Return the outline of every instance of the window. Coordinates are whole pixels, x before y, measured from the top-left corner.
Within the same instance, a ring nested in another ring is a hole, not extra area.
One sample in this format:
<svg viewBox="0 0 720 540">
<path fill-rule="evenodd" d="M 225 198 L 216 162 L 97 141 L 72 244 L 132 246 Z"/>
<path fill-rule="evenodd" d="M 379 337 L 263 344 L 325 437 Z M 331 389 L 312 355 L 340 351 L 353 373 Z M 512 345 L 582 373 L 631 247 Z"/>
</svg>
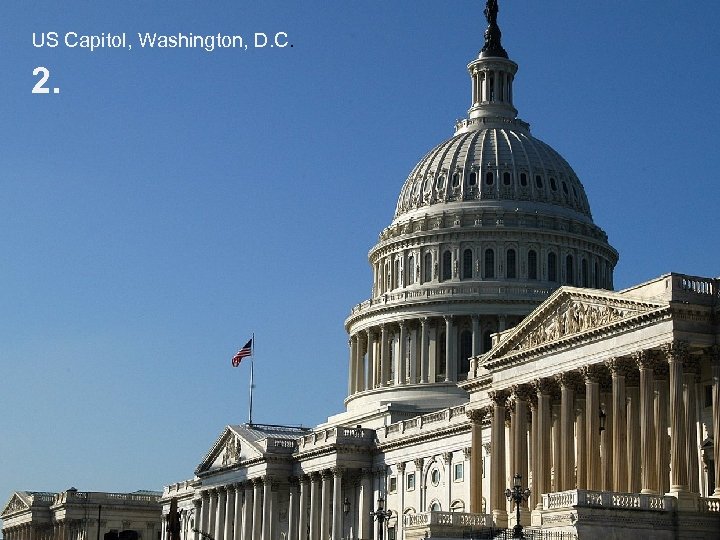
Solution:
<svg viewBox="0 0 720 540">
<path fill-rule="evenodd" d="M 520 174 L 520 182 L 521 186 L 525 187 L 528 185 L 527 174 L 523 172 L 523 173 Z"/>
<path fill-rule="evenodd" d="M 387 533 L 387 540 L 396 540 L 396 531 L 395 527 L 388 526 Z"/>
<path fill-rule="evenodd" d="M 415 282 L 415 266 L 414 257 L 415 256 L 411 255 L 408 258 L 408 280 L 407 278 L 408 284 L 414 284 Z"/>
<path fill-rule="evenodd" d="M 548 254 L 548 280 L 552 282 L 557 282 L 557 258 L 555 253 L 552 252 Z"/>
<path fill-rule="evenodd" d="M 435 486 L 439 485 L 440 481 L 440 473 L 439 469 L 435 468 L 431 471 L 430 475 L 430 479 L 433 486 Z"/>
<path fill-rule="evenodd" d="M 441 510 L 441 506 L 439 502 L 435 500 L 434 502 L 433 500 L 429 506 L 429 511 L 436 512 L 440 512 Z"/>
<path fill-rule="evenodd" d="M 472 332 L 468 330 L 463 330 L 460 335 L 459 352 L 458 373 L 459 379 L 466 379 L 470 366 L 469 359 L 472 354 Z"/>
<path fill-rule="evenodd" d="M 444 186 L 445 181 L 445 177 L 442 175 L 438 178 L 437 183 L 437 187 L 438 189 L 442 189 Z"/>
<path fill-rule="evenodd" d="M 581 283 L 583 287 L 589 287 L 589 283 L 588 264 L 586 259 L 582 259 L 581 264 Z"/>
<path fill-rule="evenodd" d="M 485 176 L 485 181 L 486 185 L 493 185 L 494 181 L 494 176 L 492 172 L 490 171 L 488 171 Z"/>
<path fill-rule="evenodd" d="M 463 267 L 462 265 L 463 272 L 462 279 L 471 279 L 473 276 L 473 257 L 471 249 L 465 249 L 463 252 Z"/>
<path fill-rule="evenodd" d="M 457 171 L 455 174 L 454 172 L 452 179 L 452 183 L 453 187 L 455 187 L 459 186 L 460 180 L 460 175 Z"/>
<path fill-rule="evenodd" d="M 553 191 L 557 191 L 557 186 L 556 181 L 554 177 L 550 177 L 550 186 Z"/>
<path fill-rule="evenodd" d="M 443 254 L 442 261 L 442 280 L 447 280 L 451 279 L 452 275 L 452 256 L 450 251 L 446 250 Z"/>
<path fill-rule="evenodd" d="M 389 479 L 389 483 L 388 488 L 389 492 L 396 492 L 397 490 L 397 477 L 392 475 Z"/>
<path fill-rule="evenodd" d="M 495 274 L 494 251 L 491 249 L 486 249 L 484 259 L 484 275 L 485 279 L 495 279 Z"/>
<path fill-rule="evenodd" d="M 432 254 L 429 252 L 427 252 L 424 257 L 424 281 L 427 282 L 431 281 L 433 279 L 432 272 Z"/>
<path fill-rule="evenodd" d="M 450 512 L 464 512 L 465 510 L 465 505 L 463 501 L 461 500 L 454 500 L 450 507 Z"/>
<path fill-rule="evenodd" d="M 533 250 L 529 250 L 528 255 L 528 279 L 537 280 L 537 253 Z"/>
<path fill-rule="evenodd" d="M 468 181 L 468 185 L 473 186 L 475 186 L 477 182 L 477 173 L 474 171 L 473 171 L 469 174 Z"/>
<path fill-rule="evenodd" d="M 438 351 L 437 357 L 436 374 L 436 381 L 442 381 L 445 379 L 446 369 L 446 341 L 445 332 L 441 332 L 438 339 L 439 341 L 437 345 Z"/>
<path fill-rule="evenodd" d="M 570 285 L 574 285 L 574 264 L 572 255 L 567 255 L 566 260 L 566 283 Z"/>
<path fill-rule="evenodd" d="M 504 172 L 503 175 L 503 183 L 506 187 L 507 186 L 511 185 L 511 174 L 508 172 Z"/>
<path fill-rule="evenodd" d="M 514 279 L 517 277 L 516 272 L 516 253 L 514 249 L 509 249 L 506 254 L 506 277 L 509 279 Z"/>
<path fill-rule="evenodd" d="M 394 272 L 395 288 L 399 288 L 401 286 L 401 282 L 400 263 L 399 259 L 395 259 L 394 264 Z"/>
<path fill-rule="evenodd" d="M 453 477 L 454 481 L 462 481 L 464 476 L 464 463 L 456 463 L 453 467 Z"/>
<path fill-rule="evenodd" d="M 415 473 L 409 473 L 406 478 L 406 490 L 409 491 L 413 491 L 415 488 Z"/>
<path fill-rule="evenodd" d="M 569 194 L 567 185 L 565 181 L 563 181 L 562 184 L 562 189 L 565 195 L 567 195 Z"/>
<path fill-rule="evenodd" d="M 600 288 L 599 282 L 600 274 L 599 266 L 597 262 L 594 265 L 594 288 Z"/>
<path fill-rule="evenodd" d="M 536 175 L 535 178 L 535 182 L 536 186 L 538 189 L 542 189 L 543 187 L 543 183 L 542 178 L 540 175 Z"/>
</svg>

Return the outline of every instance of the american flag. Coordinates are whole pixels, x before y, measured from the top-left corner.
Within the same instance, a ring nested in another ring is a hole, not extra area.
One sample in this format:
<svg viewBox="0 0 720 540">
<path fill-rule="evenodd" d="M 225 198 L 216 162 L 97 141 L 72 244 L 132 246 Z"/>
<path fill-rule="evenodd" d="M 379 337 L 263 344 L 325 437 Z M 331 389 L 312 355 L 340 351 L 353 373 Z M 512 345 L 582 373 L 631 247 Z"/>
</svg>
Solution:
<svg viewBox="0 0 720 540">
<path fill-rule="evenodd" d="M 253 341 L 252 337 L 235 355 L 232 359 L 232 363 L 233 367 L 238 367 L 241 362 L 243 358 L 250 356 L 252 353 Z"/>
</svg>

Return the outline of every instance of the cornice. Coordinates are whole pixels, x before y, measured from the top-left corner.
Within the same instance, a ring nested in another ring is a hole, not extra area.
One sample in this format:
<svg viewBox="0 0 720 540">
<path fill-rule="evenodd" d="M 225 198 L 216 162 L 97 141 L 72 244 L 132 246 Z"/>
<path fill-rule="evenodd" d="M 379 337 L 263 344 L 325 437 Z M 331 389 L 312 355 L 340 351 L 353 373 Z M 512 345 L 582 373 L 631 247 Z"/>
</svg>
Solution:
<svg viewBox="0 0 720 540">
<path fill-rule="evenodd" d="M 462 433 L 469 433 L 472 426 L 471 421 L 466 417 L 465 421 L 456 423 L 451 426 L 433 431 L 424 432 L 393 440 L 386 443 L 378 442 L 377 447 L 378 452 L 387 452 L 395 449 L 420 443 L 429 442 L 446 438 L 446 437 Z"/>
</svg>

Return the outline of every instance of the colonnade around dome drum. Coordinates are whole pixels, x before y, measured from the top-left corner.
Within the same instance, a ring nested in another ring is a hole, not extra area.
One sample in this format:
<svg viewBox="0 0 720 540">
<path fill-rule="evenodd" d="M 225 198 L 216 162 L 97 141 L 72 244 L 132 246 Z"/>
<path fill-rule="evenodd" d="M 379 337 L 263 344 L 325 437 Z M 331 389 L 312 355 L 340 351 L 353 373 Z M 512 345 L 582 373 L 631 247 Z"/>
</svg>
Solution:
<svg viewBox="0 0 720 540">
<path fill-rule="evenodd" d="M 447 382 L 456 382 L 467 378 L 471 357 L 491 349 L 493 334 L 515 325 L 523 317 L 515 315 L 485 316 L 444 315 L 402 319 L 398 321 L 374 325 L 357 331 L 350 336 L 349 343 L 350 349 L 348 395 L 380 387 Z"/>
</svg>

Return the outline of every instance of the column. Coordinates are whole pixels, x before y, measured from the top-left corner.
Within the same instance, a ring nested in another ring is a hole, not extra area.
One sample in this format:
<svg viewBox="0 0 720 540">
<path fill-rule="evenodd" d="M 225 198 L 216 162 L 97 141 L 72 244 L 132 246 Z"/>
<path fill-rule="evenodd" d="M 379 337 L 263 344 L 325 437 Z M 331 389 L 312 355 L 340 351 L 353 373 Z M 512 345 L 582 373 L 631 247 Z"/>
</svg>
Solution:
<svg viewBox="0 0 720 540">
<path fill-rule="evenodd" d="M 406 384 L 407 380 L 406 378 L 407 366 L 407 323 L 404 321 L 399 321 L 399 327 L 400 331 L 399 336 L 399 350 L 398 357 L 396 360 L 396 384 Z"/>
<path fill-rule="evenodd" d="M 288 527 L 287 540 L 298 540 L 298 525 L 299 519 L 298 512 L 299 506 L 298 502 L 299 495 L 298 491 L 299 487 L 299 483 L 298 478 L 292 476 L 289 480 L 289 494 L 288 517 Z"/>
<path fill-rule="evenodd" d="M 480 352 L 480 338 L 479 319 L 479 315 L 471 315 L 472 329 L 472 351 L 471 353 L 473 357 L 477 356 Z"/>
<path fill-rule="evenodd" d="M 224 540 L 226 508 L 226 501 L 227 493 L 225 487 L 223 486 L 218 488 L 218 500 L 216 512 L 216 519 L 214 531 L 215 531 L 214 540 Z"/>
<path fill-rule="evenodd" d="M 526 484 L 531 490 L 528 505 L 528 509 L 534 509 L 536 505 L 538 496 L 537 491 L 537 484 L 538 464 L 537 460 L 538 432 L 538 406 L 537 397 L 534 391 L 528 390 L 528 405 L 530 409 L 530 436 L 529 451 L 530 455 L 529 462 L 529 472 L 528 480 Z M 532 477 L 532 483 L 529 482 Z"/>
<path fill-rule="evenodd" d="M 192 539 L 193 540 L 201 540 L 199 532 L 197 532 L 201 530 L 202 510 L 202 497 L 193 499 L 194 517 L 194 530 L 192 536 L 188 536 L 188 540 Z M 65 524 L 65 533 L 63 536 L 63 540 L 71 540 L 69 535 L 70 531 L 70 524 L 69 526 L 66 519 Z"/>
<path fill-rule="evenodd" d="M 330 535 L 330 530 L 329 509 L 332 502 L 331 493 L 332 483 L 331 485 L 332 473 L 328 470 L 324 470 L 322 474 L 321 501 L 320 508 L 320 539 L 323 540 L 328 539 Z"/>
<path fill-rule="evenodd" d="M 369 329 L 367 331 L 367 380 L 366 389 L 373 389 L 375 386 L 375 352 L 376 334 Z"/>
<path fill-rule="evenodd" d="M 669 400 L 668 395 L 669 391 L 668 382 L 668 364 L 658 362 L 654 367 L 653 373 L 654 377 L 655 398 L 654 407 L 655 440 L 656 472 L 656 487 L 659 493 L 663 494 L 670 492 L 670 445 L 668 437 L 668 429 L 669 425 L 668 414 Z"/>
<path fill-rule="evenodd" d="M 557 401 L 551 405 L 552 423 L 552 491 L 557 492 L 562 491 L 560 481 L 561 453 L 561 428 L 560 424 L 561 410 L 560 402 L 559 404 Z"/>
<path fill-rule="evenodd" d="M 416 474 L 416 505 L 415 505 L 419 512 L 424 510 L 426 505 L 425 505 L 423 497 L 424 489 L 424 484 L 422 481 L 423 470 L 424 464 L 424 458 L 414 458 L 414 463 Z"/>
<path fill-rule="evenodd" d="M 388 352 L 387 333 L 386 324 L 381 324 L 380 363 L 380 386 L 388 386 L 389 382 L 389 377 Z"/>
<path fill-rule="evenodd" d="M 576 376 L 571 373 L 563 373 L 556 376 L 557 381 L 560 385 L 561 394 L 560 413 L 560 435 L 561 455 L 559 490 L 564 491 L 573 488 L 575 483 L 574 478 L 575 464 L 574 453 L 575 449 L 574 444 L 574 392 L 573 388 L 576 383 Z"/>
<path fill-rule="evenodd" d="M 253 497 L 253 508 L 252 531 L 252 536 L 253 540 L 261 540 L 262 532 L 262 509 L 263 483 L 262 479 L 256 477 L 253 481 L 254 492 Z"/>
<path fill-rule="evenodd" d="M 242 514 L 243 508 L 243 484 L 234 484 L 235 492 L 234 522 L 233 533 L 233 540 L 242 540 L 243 522 Z"/>
<path fill-rule="evenodd" d="M 505 408 L 507 397 L 506 391 L 492 391 L 489 396 L 493 404 L 493 414 L 491 428 L 491 484 L 490 507 L 494 522 L 496 527 L 505 527 L 507 523 L 507 513 L 504 492 L 506 488 L 505 483 Z"/>
<path fill-rule="evenodd" d="M 397 479 L 398 487 L 398 497 L 399 499 L 398 508 L 401 514 L 404 507 L 405 509 L 405 478 L 406 462 L 398 462 L 397 467 L 398 475 Z M 404 538 L 402 518 L 397 519 L 396 536 L 398 538 Z"/>
<path fill-rule="evenodd" d="M 536 492 L 537 510 L 542 510 L 542 495 L 551 491 L 551 396 L 552 388 L 549 379 L 538 379 L 533 383 L 537 396 L 537 443 L 535 447 L 536 455 L 536 468 L 533 472 L 534 491 Z"/>
<path fill-rule="evenodd" d="M 355 367 L 357 344 L 357 337 L 353 334 L 348 340 L 350 359 L 349 357 L 348 378 L 348 396 L 349 396 L 355 393 L 356 383 L 356 371 Z"/>
<path fill-rule="evenodd" d="M 526 389 L 521 386 L 515 386 L 512 391 L 515 402 L 515 412 L 512 425 L 514 446 L 514 466 L 512 470 L 512 475 L 516 474 L 520 474 L 524 485 L 528 487 L 528 456 L 527 435 L 528 431 L 527 418 L 528 413 L 526 397 Z M 527 508 L 527 502 L 523 501 L 520 506 L 523 510 Z"/>
<path fill-rule="evenodd" d="M 687 343 L 676 341 L 662 348 L 668 362 L 669 372 L 670 408 L 670 451 L 671 455 L 670 468 L 670 492 L 678 492 L 687 491 L 688 485 L 686 444 L 686 416 L 683 398 L 683 363 L 687 356 Z"/>
<path fill-rule="evenodd" d="M 657 493 L 657 487 L 655 482 L 656 478 L 655 432 L 654 425 L 654 409 L 653 405 L 654 389 L 653 360 L 647 351 L 642 351 L 634 355 L 640 374 L 640 426 L 641 470 L 641 493 Z"/>
<path fill-rule="evenodd" d="M 201 492 L 201 512 L 200 517 L 199 530 L 204 533 L 209 534 L 209 524 L 210 496 L 209 491 L 205 490 Z M 201 537 L 197 539 L 199 540 L 203 537 L 199 533 L 195 536 Z"/>
<path fill-rule="evenodd" d="M 452 316 L 446 315 L 444 317 L 446 329 L 445 330 L 445 377 L 445 382 L 449 382 L 452 380 L 451 375 L 451 366 L 455 362 L 451 362 L 452 352 Z"/>
<path fill-rule="evenodd" d="M 265 476 L 263 484 L 263 503 L 262 534 L 262 540 L 271 540 L 271 525 L 273 521 L 273 512 L 274 508 L 272 496 L 272 478 Z"/>
<path fill-rule="evenodd" d="M 599 391 L 599 377 L 597 366 L 585 366 L 582 371 L 585 380 L 586 394 L 586 448 L 587 490 L 601 490 L 600 436 L 600 431 L 599 414 L 600 410 Z"/>
<path fill-rule="evenodd" d="M 686 446 L 687 459 L 688 491 L 696 494 L 700 494 L 700 485 L 699 480 L 700 476 L 699 461 L 699 444 L 697 432 L 697 405 L 696 386 L 699 381 L 699 365 L 696 359 L 689 357 L 683 362 L 684 395 L 683 396 L 686 418 L 686 427 L 687 431 Z"/>
<path fill-rule="evenodd" d="M 612 398 L 611 392 L 603 392 L 604 383 L 601 383 L 600 406 L 602 411 L 605 416 L 605 424 L 600 433 L 600 457 L 602 468 L 601 489 L 604 491 L 613 491 L 613 478 L 614 456 L 613 450 L 614 442 L 613 436 L 614 434 Z"/>
<path fill-rule="evenodd" d="M 587 437 L 586 414 L 587 408 L 586 397 L 584 394 L 576 399 L 575 418 L 576 433 L 575 437 L 576 441 L 576 463 L 577 471 L 574 485 L 570 488 L 583 489 L 587 489 Z"/>
<path fill-rule="evenodd" d="M 453 482 L 452 469 L 453 452 L 444 452 L 442 455 L 442 459 L 445 466 L 445 477 L 447 480 L 446 488 L 447 487 L 446 495 L 446 499 L 449 505 L 453 499 L 452 498 L 452 486 Z M 403 465 L 403 472 L 404 470 L 404 463 Z"/>
<path fill-rule="evenodd" d="M 364 333 L 356 334 L 356 339 L 357 343 L 356 348 L 356 359 L 355 363 L 356 369 L 355 393 L 365 390 L 365 350 L 367 342 Z"/>
<path fill-rule="evenodd" d="M 224 531 L 223 538 L 226 540 L 234 540 L 233 535 L 235 492 L 234 485 L 228 485 L 226 488 L 226 504 L 224 520 Z"/>
<path fill-rule="evenodd" d="M 216 517 L 218 502 L 218 493 L 216 489 L 212 489 L 210 492 L 210 501 L 208 519 L 209 519 L 207 533 L 213 535 L 217 533 L 215 529 L 216 525 Z"/>
<path fill-rule="evenodd" d="M 610 371 L 612 383 L 612 395 L 611 399 L 613 436 L 612 440 L 613 448 L 613 457 L 611 490 L 617 492 L 624 492 L 627 487 L 628 464 L 627 459 L 627 447 L 626 394 L 625 376 L 628 369 L 627 363 L 622 358 L 612 358 L 605 363 Z"/>
<path fill-rule="evenodd" d="M 253 483 L 248 481 L 244 485 L 243 523 L 243 533 L 242 540 L 252 540 L 253 530 L 253 520 L 254 500 Z"/>
<path fill-rule="evenodd" d="M 716 345 L 710 349 L 712 360 L 711 370 L 712 376 L 712 417 L 713 441 L 720 441 L 720 348 Z M 715 489 L 711 497 L 720 497 L 720 444 L 714 444 L 713 450 L 714 462 Z"/>
<path fill-rule="evenodd" d="M 421 354 L 420 367 L 421 371 L 420 380 L 421 383 L 428 383 L 429 362 L 428 355 L 429 346 L 428 323 L 428 317 L 424 317 L 420 319 L 421 325 Z"/>
<path fill-rule="evenodd" d="M 342 483 L 343 469 L 340 467 L 336 467 L 332 469 L 333 477 L 333 498 L 332 507 L 333 511 L 332 534 L 332 540 L 342 540 L 342 521 L 343 517 L 342 498 Z"/>
<path fill-rule="evenodd" d="M 640 399 L 638 373 L 633 370 L 632 375 L 628 374 L 628 383 L 626 391 L 627 401 L 627 467 L 628 473 L 627 478 L 626 491 L 632 493 L 639 493 L 641 490 L 641 457 L 640 432 Z"/>
<path fill-rule="evenodd" d="M 358 540 L 369 540 L 372 536 L 372 524 L 370 514 L 373 509 L 372 469 L 362 469 L 361 483 L 360 504 L 358 523 L 359 527 L 357 536 Z M 420 483 L 418 478 L 418 485 Z"/>
<path fill-rule="evenodd" d="M 482 513 L 482 421 L 485 415 L 486 411 L 482 409 L 472 409 L 474 410 L 465 411 L 471 423 L 471 444 L 470 467 L 470 513 Z M 418 473 L 418 487 L 421 482 L 420 476 Z M 417 511 L 423 511 L 419 507 Z"/>
<path fill-rule="evenodd" d="M 307 540 L 310 532 L 309 529 L 308 515 L 307 511 L 310 494 L 310 477 L 307 475 L 303 475 L 300 479 L 299 485 L 300 489 L 299 498 L 299 505 L 297 521 L 298 523 L 298 540 Z"/>
<path fill-rule="evenodd" d="M 318 473 L 313 473 L 311 477 L 310 504 L 310 521 L 309 525 L 310 531 L 310 540 L 320 540 L 320 531 L 319 527 L 320 523 L 319 516 L 319 511 L 321 507 L 321 503 L 319 493 L 319 481 L 320 477 Z"/>
</svg>

